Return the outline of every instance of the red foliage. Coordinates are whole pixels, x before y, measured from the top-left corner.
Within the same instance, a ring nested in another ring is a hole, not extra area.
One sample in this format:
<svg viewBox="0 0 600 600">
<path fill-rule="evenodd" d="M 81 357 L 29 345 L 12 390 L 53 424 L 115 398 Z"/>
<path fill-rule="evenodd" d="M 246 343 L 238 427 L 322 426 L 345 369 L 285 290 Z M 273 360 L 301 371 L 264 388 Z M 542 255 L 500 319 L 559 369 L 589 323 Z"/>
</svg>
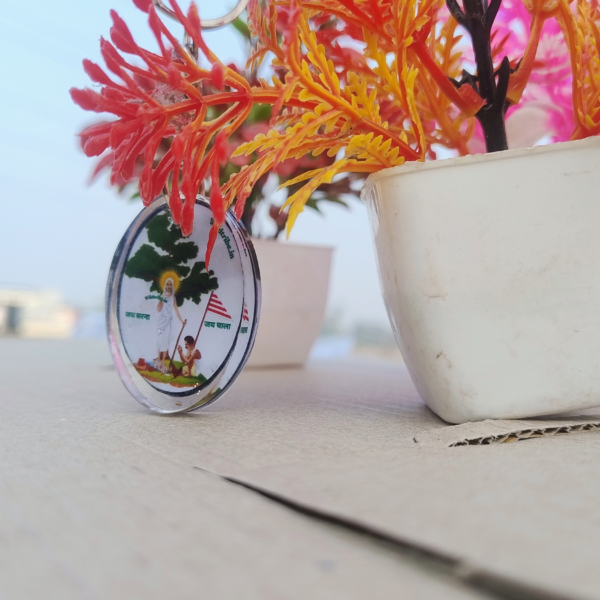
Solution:
<svg viewBox="0 0 600 600">
<path fill-rule="evenodd" d="M 193 2 L 185 15 L 175 0 L 169 2 L 186 32 L 199 49 L 207 68 L 200 67 L 159 19 L 151 0 L 132 0 L 148 17 L 148 23 L 159 45 L 159 54 L 141 48 L 118 13 L 112 11 L 111 41 L 100 39 L 106 70 L 86 59 L 83 69 L 100 89 L 71 89 L 72 99 L 85 110 L 112 115 L 116 119 L 89 127 L 81 133 L 83 150 L 89 156 L 101 156 L 101 164 L 111 163 L 111 184 L 129 182 L 139 168 L 139 192 L 147 205 L 170 183 L 169 203 L 175 221 L 187 236 L 192 230 L 195 199 L 205 180 L 211 180 L 210 204 L 216 221 L 209 238 L 212 245 L 228 208 L 234 203 L 238 218 L 253 188 L 271 172 L 296 175 L 288 184 L 301 187 L 288 198 L 289 212 L 288 230 L 319 185 L 335 185 L 338 174 L 352 172 L 360 176 L 412 160 L 434 158 L 436 144 L 466 155 L 475 127 L 473 116 L 485 103 L 473 85 L 460 79 L 464 62 L 455 23 L 444 9 L 442 0 L 270 0 L 250 0 L 248 11 L 250 28 L 259 43 L 249 63 L 256 66 L 268 55 L 273 57 L 274 82 L 248 81 L 236 68 L 224 65 L 207 47 L 202 37 L 197 9 Z M 568 0 L 525 0 L 531 19 L 531 32 L 518 70 L 510 75 L 507 100 L 516 105 L 532 72 L 539 67 L 536 54 L 544 22 L 557 17 L 571 53 L 575 137 L 600 133 L 599 14 L 595 3 L 576 0 L 577 10 L 570 10 Z M 262 125 L 252 142 L 242 128 L 254 105 L 272 105 L 271 127 L 266 133 Z M 222 165 L 230 157 L 243 167 L 219 187 Z M 508 40 L 505 35 L 494 37 L 494 52 L 502 52 Z M 166 139 L 171 142 L 165 154 L 156 154 Z"/>
</svg>

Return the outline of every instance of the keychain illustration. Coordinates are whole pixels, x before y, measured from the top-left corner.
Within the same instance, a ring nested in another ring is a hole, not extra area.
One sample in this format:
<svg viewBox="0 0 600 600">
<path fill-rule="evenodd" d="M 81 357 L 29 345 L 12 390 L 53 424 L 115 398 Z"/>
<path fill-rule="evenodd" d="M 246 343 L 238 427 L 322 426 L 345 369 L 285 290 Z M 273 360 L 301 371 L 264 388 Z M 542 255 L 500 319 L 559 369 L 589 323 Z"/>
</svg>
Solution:
<svg viewBox="0 0 600 600">
<path fill-rule="evenodd" d="M 255 339 L 260 311 L 261 292 L 258 265 L 253 247 L 248 235 L 232 213 L 227 214 L 211 253 L 210 266 L 206 266 L 206 247 L 214 219 L 207 199 L 199 195 L 196 201 L 192 234 L 185 238 L 171 217 L 165 194 L 142 210 L 123 237 L 114 256 L 107 285 L 107 322 L 111 352 L 119 375 L 130 393 L 141 403 L 156 412 L 173 413 L 193 410 L 206 406 L 224 394 L 235 380 L 247 361 Z M 203 28 L 218 28 L 236 19 L 246 7 L 247 0 L 242 1 L 224 17 L 201 22 Z M 152 0 L 157 9 L 176 20 L 175 14 L 164 6 L 161 0 Z M 196 58 L 197 50 L 191 40 L 185 38 L 185 49 Z"/>
</svg>

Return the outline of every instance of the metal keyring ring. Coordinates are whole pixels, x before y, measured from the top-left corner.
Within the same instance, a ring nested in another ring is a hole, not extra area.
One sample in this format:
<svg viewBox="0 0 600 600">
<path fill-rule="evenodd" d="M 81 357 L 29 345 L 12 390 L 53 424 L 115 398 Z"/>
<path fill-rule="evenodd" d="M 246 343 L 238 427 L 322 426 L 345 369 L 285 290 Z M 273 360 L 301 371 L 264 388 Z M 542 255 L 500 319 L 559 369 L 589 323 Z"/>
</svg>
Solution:
<svg viewBox="0 0 600 600">
<path fill-rule="evenodd" d="M 248 0 L 239 0 L 236 6 L 230 12 L 223 16 L 215 19 L 201 19 L 200 24 L 203 29 L 216 29 L 224 26 L 232 22 L 242 14 L 248 4 Z M 174 12 L 165 6 L 162 0 L 152 0 L 155 7 L 167 16 L 179 22 L 179 20 Z"/>
</svg>

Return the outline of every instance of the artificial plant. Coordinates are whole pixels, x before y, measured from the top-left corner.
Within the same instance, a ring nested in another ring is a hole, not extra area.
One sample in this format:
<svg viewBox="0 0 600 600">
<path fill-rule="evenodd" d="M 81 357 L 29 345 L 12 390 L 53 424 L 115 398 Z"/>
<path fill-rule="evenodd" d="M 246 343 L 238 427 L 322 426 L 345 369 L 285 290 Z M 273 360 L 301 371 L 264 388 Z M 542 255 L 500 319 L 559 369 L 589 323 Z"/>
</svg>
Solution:
<svg viewBox="0 0 600 600">
<path fill-rule="evenodd" d="M 272 106 L 268 104 L 255 104 L 245 120 L 240 126 L 228 139 L 228 161 L 220 167 L 220 184 L 224 185 L 231 176 L 258 158 L 257 153 L 232 157 L 233 152 L 242 144 L 253 140 L 256 135 L 269 133 L 272 112 Z M 271 203 L 267 214 L 271 221 L 271 230 L 257 227 L 255 215 L 259 205 L 266 201 L 269 194 L 266 188 L 272 188 L 273 181 L 268 184 L 268 174 L 264 174 L 256 183 L 246 201 L 240 219 L 250 236 L 276 239 L 285 229 L 288 214 L 286 210 L 281 211 L 279 206 Z M 299 159 L 291 158 L 278 165 L 277 172 L 271 174 L 276 186 L 307 171 L 333 163 L 335 159 L 324 154 L 316 157 L 306 155 Z M 321 202 L 331 202 L 347 206 L 344 197 L 355 193 L 352 189 L 352 174 L 335 181 L 337 182 L 324 185 L 309 198 L 306 205 L 319 212 Z M 144 158 L 139 154 L 128 180 L 124 180 L 121 172 L 113 184 L 120 194 L 128 194 L 132 200 L 138 199 L 140 195 L 138 188 L 139 178 L 144 166 Z M 242 36 L 246 59 L 256 52 L 257 39 L 253 38 L 245 21 L 239 17 L 231 24 Z M 228 68 L 232 69 L 244 77 L 250 86 L 256 86 L 259 82 L 256 62 L 249 68 L 245 68 L 245 61 L 241 66 L 229 63 Z M 98 162 L 93 171 L 90 182 L 94 181 L 98 175 L 111 167 L 114 160 L 114 153 L 109 150 Z M 154 167 L 170 149 L 174 137 L 164 136 L 161 141 L 154 158 Z M 227 105 L 214 105 L 207 110 L 207 117 L 213 119 L 219 116 L 226 110 Z M 213 93 L 217 91 L 211 82 L 204 82 L 203 93 Z M 296 184 L 288 187 L 288 195 L 294 193 L 302 184 Z"/>
<path fill-rule="evenodd" d="M 266 174 L 276 170 L 289 159 L 325 155 L 335 160 L 288 180 L 285 185 L 300 187 L 288 197 L 288 232 L 314 191 L 343 173 L 367 174 L 406 162 L 434 158 L 437 146 L 468 154 L 470 141 L 480 129 L 488 152 L 507 149 L 505 122 L 507 112 L 521 101 L 532 75 L 550 67 L 539 63 L 538 49 L 548 21 L 559 29 L 569 68 L 573 140 L 600 133 L 600 14 L 596 0 L 522 0 L 526 15 L 521 22 L 529 31 L 521 56 L 508 56 L 511 35 L 500 37 L 494 22 L 502 15 L 502 0 L 447 0 L 356 0 L 249 0 L 248 25 L 257 42 L 249 69 L 268 59 L 274 72 L 272 79 L 252 82 L 221 62 L 203 41 L 197 8 L 192 2 L 186 15 L 175 0 L 169 0 L 173 10 L 202 55 L 198 63 L 162 22 L 150 0 L 132 0 L 146 14 L 161 54 L 142 49 L 134 40 L 125 22 L 112 10 L 111 42 L 101 39 L 102 55 L 112 76 L 93 62 L 83 61 L 86 72 L 102 89 L 71 89 L 72 99 L 86 110 L 110 113 L 117 119 L 83 130 L 84 151 L 92 157 L 111 152 L 111 180 L 130 179 L 136 159 L 144 159 L 138 187 L 143 201 L 148 204 L 168 185 L 171 212 L 185 235 L 191 232 L 196 193 L 208 181 L 215 224 L 209 237 L 209 256 L 227 208 L 234 206 L 238 219 L 255 185 Z M 258 158 L 221 183 L 221 168 L 229 159 L 229 143 L 256 105 L 271 106 L 271 129 L 236 147 L 231 157 L 256 154 Z M 155 163 L 156 152 L 165 136 L 172 140 L 169 150 Z M 462 41 L 461 29 L 471 38 L 471 48 Z"/>
</svg>

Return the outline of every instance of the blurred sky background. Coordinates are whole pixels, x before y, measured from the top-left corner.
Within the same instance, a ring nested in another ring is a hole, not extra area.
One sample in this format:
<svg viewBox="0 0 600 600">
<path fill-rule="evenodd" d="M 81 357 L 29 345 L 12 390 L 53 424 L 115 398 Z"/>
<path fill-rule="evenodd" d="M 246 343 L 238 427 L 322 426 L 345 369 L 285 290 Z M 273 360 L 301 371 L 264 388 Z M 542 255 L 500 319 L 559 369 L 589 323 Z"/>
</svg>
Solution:
<svg viewBox="0 0 600 600">
<path fill-rule="evenodd" d="M 126 20 L 137 42 L 153 49 L 154 41 L 143 13 L 136 9 L 131 0 L 64 0 L 59 3 L 31 0 L 27 2 L 4 2 L 1 15 L 3 34 L 0 38 L 0 50 L 5 58 L 0 86 L 0 169 L 3 216 L 0 220 L 0 286 L 8 284 L 58 289 L 67 303 L 81 309 L 102 309 L 108 268 L 117 243 L 131 221 L 141 209 L 141 203 L 128 201 L 111 190 L 105 177 L 88 187 L 87 180 L 95 162 L 80 152 L 76 132 L 102 117 L 86 112 L 73 104 L 68 93 L 69 88 L 91 85 L 80 64 L 84 57 L 103 64 L 99 50 L 99 36 L 109 37 L 110 20 L 109 11 L 112 7 Z M 380 290 L 366 209 L 359 200 L 353 200 L 349 210 L 333 205 L 324 207 L 324 217 L 308 209 L 301 215 L 290 238 L 291 242 L 335 246 L 328 312 L 344 328 L 352 328 L 358 321 L 389 328 Z M 241 62 L 243 54 L 241 38 L 232 27 L 206 33 L 207 44 L 226 62 Z M 223 14 L 235 4 L 199 0 L 201 16 L 208 18 Z M 179 35 L 181 27 L 173 23 L 172 30 Z"/>
</svg>

